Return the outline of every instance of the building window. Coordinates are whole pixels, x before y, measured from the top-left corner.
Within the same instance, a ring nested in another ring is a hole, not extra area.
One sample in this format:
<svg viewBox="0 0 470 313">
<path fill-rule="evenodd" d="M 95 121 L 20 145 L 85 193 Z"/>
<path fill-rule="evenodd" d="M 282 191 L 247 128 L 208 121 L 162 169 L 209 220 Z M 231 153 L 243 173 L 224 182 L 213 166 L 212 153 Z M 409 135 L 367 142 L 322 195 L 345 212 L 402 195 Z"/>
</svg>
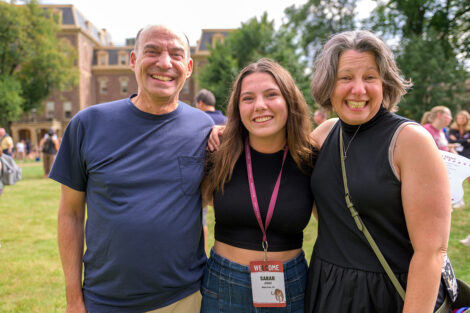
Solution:
<svg viewBox="0 0 470 313">
<path fill-rule="evenodd" d="M 128 58 L 127 53 L 123 52 L 120 52 L 119 55 L 119 65 L 127 65 L 128 63 Z"/>
<path fill-rule="evenodd" d="M 54 7 L 51 11 L 54 16 L 57 17 L 58 23 L 60 25 L 64 24 L 63 23 L 63 14 L 62 10 L 55 8 Z"/>
<path fill-rule="evenodd" d="M 103 66 L 108 65 L 108 54 L 106 53 L 107 52 L 102 51 L 98 52 L 98 65 Z"/>
<path fill-rule="evenodd" d="M 47 118 L 53 118 L 54 116 L 54 102 L 52 101 L 48 101 L 46 104 L 46 114 Z"/>
<path fill-rule="evenodd" d="M 107 94 L 107 79 L 103 79 L 105 78 L 99 80 L 99 86 L 100 94 Z"/>
<path fill-rule="evenodd" d="M 63 103 L 64 115 L 65 118 L 71 118 L 72 116 L 72 103 L 69 101 L 67 101 Z"/>
<path fill-rule="evenodd" d="M 120 80 L 120 85 L 121 93 L 126 94 L 127 94 L 128 90 L 128 83 L 129 79 L 126 77 L 121 77 Z"/>
<path fill-rule="evenodd" d="M 215 48 L 217 44 L 218 43 L 223 44 L 225 39 L 225 37 L 224 35 L 220 33 L 217 33 L 213 35 L 212 40 L 212 47 Z"/>
</svg>

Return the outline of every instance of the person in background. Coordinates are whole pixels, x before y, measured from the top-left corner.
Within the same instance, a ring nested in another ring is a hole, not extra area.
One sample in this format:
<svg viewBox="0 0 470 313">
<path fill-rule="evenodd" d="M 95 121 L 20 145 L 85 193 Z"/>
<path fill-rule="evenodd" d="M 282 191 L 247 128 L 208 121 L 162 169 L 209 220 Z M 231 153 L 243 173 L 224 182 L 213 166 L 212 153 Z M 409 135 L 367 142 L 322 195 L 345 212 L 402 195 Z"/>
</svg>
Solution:
<svg viewBox="0 0 470 313">
<path fill-rule="evenodd" d="M 450 228 L 450 191 L 446 168 L 438 149 L 428 132 L 418 124 L 392 113 L 411 83 L 402 78 L 390 48 L 372 32 L 360 30 L 334 34 L 325 44 L 316 61 L 311 87 L 312 96 L 317 104 L 325 109 L 334 110 L 339 118 L 326 121 L 313 131 L 312 135 L 319 151 L 311 181 L 318 217 L 318 233 L 309 267 L 309 276 L 306 294 L 306 313 L 341 312 L 376 312 L 389 313 L 432 312 L 443 303 L 446 295 L 445 286 L 441 282 L 441 269 L 444 263 Z M 392 283 L 355 220 L 359 215 L 369 231 L 401 285 L 407 291 L 404 301 Z M 352 201 L 355 210 L 351 212 L 347 199 Z M 343 181 L 343 162 L 347 179 Z M 345 142 L 340 149 L 341 136 Z M 346 195 L 345 182 L 349 190 Z"/>
<path fill-rule="evenodd" d="M 466 110 L 462 110 L 457 113 L 454 123 L 451 124 L 449 134 L 449 142 L 460 144 L 456 148 L 457 153 L 467 158 L 470 158 L 470 114 Z M 453 209 L 462 209 L 465 205 L 463 198 L 461 202 L 453 205 Z M 459 241 L 464 245 L 470 246 L 470 234 L 464 239 Z M 470 183 L 470 177 L 466 180 Z"/>
<path fill-rule="evenodd" d="M 18 141 L 16 145 L 16 147 L 15 158 L 16 158 L 24 162 L 26 158 L 26 145 L 25 140 L 21 139 L 23 140 Z"/>
<path fill-rule="evenodd" d="M 314 122 L 317 127 L 325 121 L 327 120 L 327 113 L 325 110 L 321 109 L 316 109 L 314 112 L 313 118 Z"/>
<path fill-rule="evenodd" d="M 455 148 L 458 145 L 454 144 L 449 144 L 446 136 L 442 128 L 448 127 L 452 120 L 452 116 L 451 112 L 448 107 L 442 106 L 434 106 L 431 110 L 424 113 L 422 118 L 421 123 L 426 130 L 430 133 L 434 140 L 439 150 L 441 150 L 456 153 Z"/>
<path fill-rule="evenodd" d="M 29 139 L 26 139 L 25 143 L 26 147 L 26 155 L 29 159 L 30 152 L 31 154 L 32 147 L 31 143 Z"/>
<path fill-rule="evenodd" d="M 227 117 L 219 110 L 215 109 L 216 100 L 214 94 L 210 91 L 206 89 L 202 89 L 195 95 L 195 106 L 210 116 L 213 120 L 216 125 L 225 125 L 227 122 Z"/>
<path fill-rule="evenodd" d="M 210 116 L 216 125 L 225 125 L 227 122 L 227 117 L 219 110 L 215 110 L 216 99 L 213 93 L 206 89 L 202 89 L 195 95 L 195 106 Z M 203 207 L 203 225 L 205 244 L 205 249 L 207 246 L 207 236 L 208 232 L 207 219 L 207 213 L 209 208 L 213 209 L 213 202 L 208 200 L 208 204 Z"/>
<path fill-rule="evenodd" d="M 214 199 L 215 225 L 215 243 L 206 266 L 202 287 L 202 313 L 234 312 L 304 312 L 304 293 L 307 270 L 307 264 L 302 250 L 303 230 L 307 225 L 312 213 L 313 197 L 309 189 L 314 151 L 310 136 L 310 121 L 307 104 L 288 71 L 272 60 L 264 58 L 245 67 L 236 78 L 228 106 L 228 122 L 219 148 L 208 157 L 209 170 L 202 184 L 203 199 Z M 260 260 L 283 262 L 285 291 L 280 290 L 275 294 L 286 301 L 286 307 L 272 308 L 255 308 L 253 304 L 261 301 L 252 295 L 258 292 L 250 278 L 250 262 Z"/>
<path fill-rule="evenodd" d="M 0 148 L 4 154 L 11 156 L 13 152 L 13 146 L 14 148 L 13 140 L 11 136 L 7 134 L 5 128 L 0 128 Z"/>
<path fill-rule="evenodd" d="M 59 149 L 59 141 L 53 129 L 49 129 L 49 130 L 41 140 L 39 146 L 40 144 L 40 149 L 42 153 L 43 166 L 44 170 L 44 177 L 48 177 L 56 156 L 57 152 Z"/>
<path fill-rule="evenodd" d="M 462 110 L 457 113 L 454 121 L 449 128 L 449 135 L 448 137 L 449 143 L 456 145 L 455 149 L 458 154 L 470 159 L 470 114 L 466 110 Z M 463 199 L 460 202 L 453 205 L 453 209 L 459 209 L 465 206 Z M 470 178 L 468 180 L 470 183 Z"/>
<path fill-rule="evenodd" d="M 203 112 L 179 101 L 179 94 L 193 69 L 188 39 L 183 33 L 163 25 L 151 25 L 140 30 L 137 35 L 134 49 L 130 55 L 130 63 L 138 85 L 138 94 L 128 98 L 89 107 L 75 115 L 66 128 L 50 177 L 62 184 L 58 221 L 58 236 L 59 248 L 66 284 L 67 312 L 93 313 L 110 312 L 128 313 L 143 312 L 161 313 L 172 312 L 199 313 L 201 297 L 200 288 L 206 258 L 201 217 L 201 199 L 200 186 L 203 175 L 207 138 L 213 125 L 212 120 Z M 85 267 L 82 286 L 82 263 Z M 86 234 L 83 229 L 86 215 Z M 84 237 L 87 249 L 84 256 Z"/>
<path fill-rule="evenodd" d="M 451 125 L 449 131 L 449 142 L 459 144 L 456 148 L 457 153 L 465 157 L 470 159 L 470 114 L 466 110 L 462 110 L 458 112 L 454 121 Z"/>
</svg>

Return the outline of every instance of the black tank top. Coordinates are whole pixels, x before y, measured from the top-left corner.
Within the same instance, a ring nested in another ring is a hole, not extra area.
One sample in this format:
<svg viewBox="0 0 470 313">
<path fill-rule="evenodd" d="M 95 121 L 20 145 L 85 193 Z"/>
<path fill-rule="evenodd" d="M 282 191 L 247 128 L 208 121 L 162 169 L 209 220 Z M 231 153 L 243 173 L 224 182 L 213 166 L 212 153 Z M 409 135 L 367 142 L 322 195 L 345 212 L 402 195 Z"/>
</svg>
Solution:
<svg viewBox="0 0 470 313">
<path fill-rule="evenodd" d="M 358 127 L 345 124 L 340 121 L 333 127 L 321 148 L 311 182 L 318 210 L 319 221 L 318 236 L 314 249 L 317 256 L 339 266 L 377 272 L 383 272 L 382 268 L 364 236 L 358 229 L 345 203 L 339 148 L 339 136 L 340 124 L 343 129 L 344 146 L 349 146 L 345 162 L 350 194 L 356 209 L 393 270 L 397 272 L 407 272 L 413 252 L 405 221 L 401 197 L 401 183 L 396 177 L 390 165 L 388 154 L 390 143 L 399 125 L 410 120 L 388 112 L 382 107 L 374 118 L 361 126 L 351 143 L 351 138 Z"/>
<path fill-rule="evenodd" d="M 302 248 L 303 230 L 308 223 L 312 213 L 313 198 L 310 188 L 310 175 L 301 172 L 292 158 L 289 152 L 283 169 L 278 196 L 271 222 L 267 230 L 268 251 L 281 251 Z M 215 227 L 215 240 L 240 248 L 262 251 L 262 232 L 259 226 L 253 210 L 248 183 L 245 156 L 243 151 L 235 166 L 231 180 L 224 187 L 224 193 L 214 193 Z M 250 148 L 252 156 L 253 174 L 261 216 L 264 224 L 270 199 L 282 164 L 283 150 L 273 154 L 266 154 L 260 153 Z"/>
</svg>

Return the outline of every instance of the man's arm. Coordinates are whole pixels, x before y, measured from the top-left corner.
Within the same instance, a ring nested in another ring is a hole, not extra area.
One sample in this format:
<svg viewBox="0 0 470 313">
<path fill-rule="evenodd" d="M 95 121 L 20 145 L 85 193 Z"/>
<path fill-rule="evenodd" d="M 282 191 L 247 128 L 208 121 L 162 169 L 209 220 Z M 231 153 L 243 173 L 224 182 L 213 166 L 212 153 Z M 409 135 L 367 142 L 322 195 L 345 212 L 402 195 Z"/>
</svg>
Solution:
<svg viewBox="0 0 470 313">
<path fill-rule="evenodd" d="M 61 190 L 61 197 L 58 215 L 58 246 L 65 278 L 67 307 L 66 313 L 86 313 L 83 297 L 82 288 L 82 260 L 84 248 L 84 230 L 85 208 L 85 192 L 81 192 L 62 185 Z"/>
<path fill-rule="evenodd" d="M 57 152 L 59 149 L 59 140 L 57 139 L 53 139 L 53 143 L 56 150 Z"/>
</svg>

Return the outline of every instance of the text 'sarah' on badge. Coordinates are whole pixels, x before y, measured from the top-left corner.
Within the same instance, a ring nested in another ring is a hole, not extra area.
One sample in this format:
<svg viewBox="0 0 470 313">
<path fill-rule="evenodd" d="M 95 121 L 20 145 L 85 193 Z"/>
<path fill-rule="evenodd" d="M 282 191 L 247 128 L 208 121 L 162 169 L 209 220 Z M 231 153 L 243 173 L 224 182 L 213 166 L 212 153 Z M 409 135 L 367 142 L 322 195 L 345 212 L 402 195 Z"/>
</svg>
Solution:
<svg viewBox="0 0 470 313">
<path fill-rule="evenodd" d="M 256 307 L 286 307 L 286 299 L 284 278 L 283 265 L 282 261 L 252 261 L 250 263 L 252 292 L 253 296 L 253 305 Z"/>
<path fill-rule="evenodd" d="M 470 159 L 464 157 L 457 154 L 439 150 L 445 163 L 447 170 L 450 184 L 451 192 L 451 200 L 452 204 L 459 203 L 463 198 L 464 192 L 462 184 L 465 179 L 470 176 Z"/>
</svg>

